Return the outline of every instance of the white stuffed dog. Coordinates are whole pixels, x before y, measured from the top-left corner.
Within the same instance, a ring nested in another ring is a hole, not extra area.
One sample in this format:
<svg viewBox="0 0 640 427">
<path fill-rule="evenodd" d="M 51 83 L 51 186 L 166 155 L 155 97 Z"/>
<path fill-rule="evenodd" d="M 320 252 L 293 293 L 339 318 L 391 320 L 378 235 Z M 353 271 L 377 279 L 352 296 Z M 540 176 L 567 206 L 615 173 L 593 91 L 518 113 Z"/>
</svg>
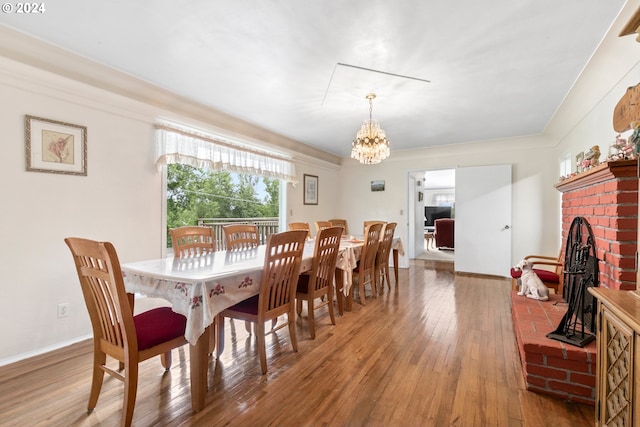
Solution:
<svg viewBox="0 0 640 427">
<path fill-rule="evenodd" d="M 533 270 L 530 261 L 522 260 L 515 266 L 515 270 L 520 270 L 522 273 L 520 278 L 521 284 L 520 289 L 517 295 L 525 295 L 526 297 L 542 301 L 547 301 L 549 298 L 549 290 L 540 279 Z"/>
</svg>

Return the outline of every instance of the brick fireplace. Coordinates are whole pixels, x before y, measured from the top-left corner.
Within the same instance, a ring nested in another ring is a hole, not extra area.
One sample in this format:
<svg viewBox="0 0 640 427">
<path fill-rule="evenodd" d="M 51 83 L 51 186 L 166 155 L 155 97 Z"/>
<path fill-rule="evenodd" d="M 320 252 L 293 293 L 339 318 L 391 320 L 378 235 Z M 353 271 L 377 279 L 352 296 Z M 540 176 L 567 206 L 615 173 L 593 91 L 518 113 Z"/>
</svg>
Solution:
<svg viewBox="0 0 640 427">
<path fill-rule="evenodd" d="M 637 249 L 638 211 L 638 169 L 636 161 L 625 160 L 602 164 L 559 183 L 555 186 L 562 194 L 562 241 L 564 245 L 572 222 L 575 217 L 583 217 L 589 222 L 595 238 L 596 254 L 599 265 L 599 286 L 627 290 L 636 289 L 635 254 Z M 525 381 L 527 389 L 571 401 L 590 404 L 595 404 L 596 344 L 595 340 L 581 348 L 548 338 L 547 333 L 554 331 L 567 309 L 560 295 L 552 295 L 550 301 L 542 302 L 519 296 L 512 291 L 512 317 Z"/>
<path fill-rule="evenodd" d="M 562 230 L 564 243 L 571 223 L 575 217 L 582 216 L 590 223 L 595 239 L 597 257 L 599 261 L 599 286 L 615 289 L 628 290 L 636 290 L 635 254 L 637 249 L 638 229 L 638 169 L 636 160 L 624 160 L 601 164 L 589 170 L 561 182 L 555 186 L 562 194 Z"/>
</svg>

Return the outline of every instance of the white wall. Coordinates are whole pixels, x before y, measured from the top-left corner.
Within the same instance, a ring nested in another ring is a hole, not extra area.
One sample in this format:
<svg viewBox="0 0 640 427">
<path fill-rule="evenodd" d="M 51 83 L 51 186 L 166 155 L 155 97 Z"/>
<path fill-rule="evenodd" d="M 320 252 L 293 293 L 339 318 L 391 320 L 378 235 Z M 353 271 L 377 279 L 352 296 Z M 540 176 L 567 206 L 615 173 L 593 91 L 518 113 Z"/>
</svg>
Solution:
<svg viewBox="0 0 640 427">
<path fill-rule="evenodd" d="M 556 169 L 545 167 L 555 161 L 554 150 L 549 140 L 541 136 L 496 141 L 492 141 L 406 151 L 394 151 L 389 159 L 378 165 L 364 166 L 354 161 L 345 161 L 340 172 L 340 180 L 345 186 L 341 194 L 341 209 L 351 223 L 359 223 L 367 219 L 381 219 L 398 222 L 396 234 L 408 243 L 408 203 L 404 189 L 407 188 L 408 171 L 505 164 L 513 164 L 512 259 L 517 259 L 529 253 L 558 253 L 557 235 L 559 231 L 557 191 L 552 187 L 558 180 Z M 369 188 L 370 180 L 386 180 L 386 192 L 371 192 Z M 407 266 L 408 260 L 406 256 L 400 259 L 400 266 Z"/>
<path fill-rule="evenodd" d="M 161 257 L 164 232 L 162 176 L 154 167 L 154 141 L 153 124 L 159 118 L 167 118 L 200 126 L 202 123 L 19 63 L 0 56 L 0 115 L 2 122 L 3 166 L 0 170 L 2 186 L 2 214 L 0 218 L 0 232 L 5 242 L 0 250 L 2 286 L 0 302 L 0 334 L 4 343 L 0 350 L 0 365 L 53 349 L 90 336 L 91 329 L 72 259 L 63 239 L 72 236 L 112 241 L 122 262 Z M 57 174 L 26 172 L 24 118 L 25 114 L 86 126 L 88 147 L 87 176 L 68 176 Z M 294 188 L 287 184 L 287 206 L 295 215 L 291 218 L 309 221 L 332 218 L 338 213 L 335 195 L 338 190 L 337 165 L 300 155 L 296 167 L 301 183 L 303 173 L 319 176 L 319 206 L 302 205 L 302 184 Z M 69 317 L 57 319 L 58 303 L 70 303 Z M 136 307 L 149 305 L 142 300 Z"/>
<path fill-rule="evenodd" d="M 0 360 L 13 357 L 39 349 L 52 347 L 91 334 L 88 318 L 69 251 L 62 239 L 70 235 L 113 241 L 124 261 L 160 256 L 161 222 L 161 177 L 153 168 L 151 116 L 146 120 L 112 104 L 113 99 L 89 88 L 0 58 L 0 116 L 2 120 L 3 166 L 0 170 L 2 186 L 2 216 L 0 222 L 0 232 L 5 242 L 1 251 L 0 275 L 3 284 L 0 302 L 0 335 L 4 339 L 0 351 Z M 25 171 L 25 145 L 24 118 L 26 114 L 87 126 L 88 157 L 86 177 L 30 172 Z M 57 303 L 70 303 L 69 318 L 57 319 Z"/>
</svg>

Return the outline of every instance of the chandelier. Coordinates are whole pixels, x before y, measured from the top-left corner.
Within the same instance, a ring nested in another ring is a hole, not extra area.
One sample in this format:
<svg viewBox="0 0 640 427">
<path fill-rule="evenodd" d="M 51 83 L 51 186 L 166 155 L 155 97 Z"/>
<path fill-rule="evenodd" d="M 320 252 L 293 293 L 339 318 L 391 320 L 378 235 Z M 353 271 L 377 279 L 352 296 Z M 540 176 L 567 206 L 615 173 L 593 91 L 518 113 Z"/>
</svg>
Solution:
<svg viewBox="0 0 640 427">
<path fill-rule="evenodd" d="M 365 96 L 369 100 L 370 108 L 370 115 L 369 120 L 365 120 L 357 133 L 356 138 L 352 144 L 352 148 L 351 157 L 363 164 L 377 164 L 389 157 L 390 153 L 389 142 L 384 131 L 377 120 L 372 120 L 372 101 L 376 97 L 375 93 L 371 93 Z"/>
</svg>

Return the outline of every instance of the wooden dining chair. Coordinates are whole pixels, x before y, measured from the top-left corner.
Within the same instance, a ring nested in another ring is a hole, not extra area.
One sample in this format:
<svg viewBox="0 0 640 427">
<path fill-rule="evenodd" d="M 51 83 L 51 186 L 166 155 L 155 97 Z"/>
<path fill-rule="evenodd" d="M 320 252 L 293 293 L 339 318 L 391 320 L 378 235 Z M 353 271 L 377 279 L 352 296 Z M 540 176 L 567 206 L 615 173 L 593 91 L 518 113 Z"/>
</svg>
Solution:
<svg viewBox="0 0 640 427">
<path fill-rule="evenodd" d="M 190 256 L 195 256 L 216 251 L 215 245 L 215 241 L 212 227 L 202 226 L 184 226 L 181 227 L 169 229 L 172 242 L 173 249 L 175 257 L 182 258 Z"/>
<path fill-rule="evenodd" d="M 387 223 L 385 221 L 377 220 L 371 220 L 369 221 L 364 221 L 363 226 L 363 235 L 366 234 L 366 228 L 371 225 L 375 224 L 379 224 L 383 225 Z"/>
<path fill-rule="evenodd" d="M 244 224 L 232 224 L 230 225 L 223 226 L 225 236 L 226 250 L 239 250 L 248 249 L 259 246 L 260 242 L 257 227 L 256 225 Z"/>
<path fill-rule="evenodd" d="M 354 286 L 358 284 L 359 295 L 361 304 L 366 306 L 365 289 L 365 285 L 368 284 L 371 286 L 373 297 L 377 299 L 375 261 L 377 256 L 378 248 L 380 241 L 380 237 L 383 224 L 379 223 L 375 223 L 365 227 L 364 242 L 359 261 L 352 274 Z"/>
<path fill-rule="evenodd" d="M 332 227 L 331 223 L 328 221 L 315 221 L 316 233 L 323 229 Z"/>
<path fill-rule="evenodd" d="M 134 316 L 133 311 L 133 295 L 126 293 L 121 269 L 116 251 L 111 243 L 77 238 L 66 238 L 65 242 L 71 250 L 93 330 L 93 345 L 94 351 L 92 381 L 88 407 L 88 412 L 92 411 L 97 404 L 105 372 L 125 383 L 123 410 L 121 421 L 121 426 L 131 426 L 136 398 L 138 379 L 138 363 L 161 354 L 161 363 L 167 371 L 171 364 L 171 350 L 187 343 L 185 337 L 186 317 L 176 313 L 169 307 L 156 308 Z M 124 373 L 114 370 L 106 365 L 107 355 L 119 361 Z"/>
<path fill-rule="evenodd" d="M 262 374 L 266 374 L 267 370 L 265 338 L 265 329 L 264 325 L 266 321 L 276 319 L 282 315 L 287 314 L 287 322 L 281 324 L 276 330 L 288 325 L 291 342 L 294 351 L 298 350 L 295 320 L 295 295 L 306 235 L 305 230 L 293 230 L 269 235 L 267 243 L 266 252 L 259 293 L 226 309 L 219 314 L 217 324 L 219 340 L 223 337 L 224 329 L 224 318 L 232 318 L 255 323 L 256 327 L 257 345 L 261 364 Z M 220 340 L 217 353 L 219 358 L 223 345 Z"/>
<path fill-rule="evenodd" d="M 320 230 L 316 236 L 312 269 L 306 273 L 300 274 L 297 285 L 296 298 L 296 305 L 298 316 L 301 317 L 302 309 L 302 302 L 307 301 L 307 314 L 309 321 L 310 338 L 315 339 L 315 321 L 314 310 L 327 305 L 332 325 L 336 325 L 333 305 L 334 299 L 334 288 L 333 283 L 341 236 L 343 231 L 342 227 L 332 227 Z M 324 299 L 316 305 L 316 299 L 325 297 Z"/>
<path fill-rule="evenodd" d="M 288 224 L 288 229 L 291 230 L 306 230 L 308 233 L 307 239 L 312 237 L 310 229 L 309 223 L 305 222 L 293 222 Z"/>
<path fill-rule="evenodd" d="M 343 235 L 348 235 L 349 231 L 348 230 L 347 221 L 344 219 L 330 219 L 329 221 L 333 227 L 338 226 L 339 226 L 343 228 Z"/>
<path fill-rule="evenodd" d="M 397 223 L 388 223 L 383 226 L 381 233 L 382 234 L 375 263 L 376 275 L 376 287 L 380 286 L 379 292 L 382 293 L 384 290 L 384 286 L 385 280 L 389 290 L 391 289 L 390 282 L 389 265 L 389 261 L 393 239 Z"/>
</svg>

